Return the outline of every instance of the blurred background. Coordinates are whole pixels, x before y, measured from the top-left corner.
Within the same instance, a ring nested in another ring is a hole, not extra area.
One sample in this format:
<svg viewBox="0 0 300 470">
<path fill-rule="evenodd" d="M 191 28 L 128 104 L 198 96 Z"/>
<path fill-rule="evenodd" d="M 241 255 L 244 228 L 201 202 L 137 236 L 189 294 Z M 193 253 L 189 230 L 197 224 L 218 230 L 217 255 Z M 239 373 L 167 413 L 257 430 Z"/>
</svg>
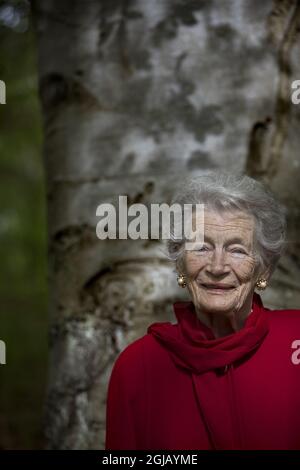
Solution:
<svg viewBox="0 0 300 470">
<path fill-rule="evenodd" d="M 41 444 L 41 425 L 47 363 L 47 305 L 45 188 L 42 158 L 42 134 L 41 115 L 37 90 L 37 76 L 36 51 L 29 3 L 25 1 L 13 2 L 4 2 L 0 1 L 0 77 L 6 84 L 6 105 L 0 105 L 0 257 L 1 261 L 0 280 L 0 337 L 6 344 L 6 365 L 0 366 L 0 448 L 38 448 Z"/>
<path fill-rule="evenodd" d="M 95 231 L 97 205 L 104 202 L 117 203 L 119 195 L 127 195 L 129 203 L 169 203 L 182 175 L 196 175 L 215 167 L 246 173 L 265 182 L 288 208 L 288 249 L 262 298 L 269 308 L 300 308 L 299 178 L 300 106 L 291 103 L 291 83 L 300 78 L 300 2 L 296 0 L 145 0 L 0 0 L 0 79 L 6 83 L 6 104 L 0 104 L 0 337 L 6 344 L 6 365 L 0 365 L 0 449 L 39 449 L 45 445 L 52 449 L 75 449 L 104 448 L 106 386 L 115 358 L 127 344 L 145 333 L 147 326 L 154 321 L 173 320 L 172 302 L 185 299 L 186 293 L 177 287 L 175 270 L 165 257 L 162 244 L 154 240 L 98 240 Z"/>
</svg>

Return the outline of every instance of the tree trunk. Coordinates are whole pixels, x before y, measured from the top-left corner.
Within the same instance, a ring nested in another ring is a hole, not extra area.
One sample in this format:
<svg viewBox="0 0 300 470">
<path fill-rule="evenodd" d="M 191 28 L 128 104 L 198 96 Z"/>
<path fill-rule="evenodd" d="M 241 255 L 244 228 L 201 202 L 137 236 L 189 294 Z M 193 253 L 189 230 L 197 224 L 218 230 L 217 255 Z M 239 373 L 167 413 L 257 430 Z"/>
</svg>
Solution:
<svg viewBox="0 0 300 470">
<path fill-rule="evenodd" d="M 146 326 L 155 321 L 172 319 L 172 302 L 185 294 L 177 286 L 175 272 L 162 251 L 162 243 L 154 240 L 99 240 L 96 235 L 96 207 L 103 202 L 117 203 L 119 195 L 128 195 L 128 205 L 135 203 L 170 202 L 174 187 L 185 173 L 197 174 L 208 168 L 222 167 L 242 171 L 245 167 L 248 140 L 253 124 L 272 116 L 277 93 L 278 65 L 275 46 L 268 40 L 267 18 L 272 14 L 272 0 L 244 2 L 237 0 L 216 1 L 172 0 L 104 0 L 85 2 L 78 0 L 40 0 L 33 5 L 38 41 L 38 62 L 45 137 L 44 157 L 47 185 L 49 250 L 50 320 L 50 359 L 46 414 L 46 440 L 49 449 L 102 449 L 104 440 L 106 386 L 113 362 L 125 345 L 146 332 Z"/>
</svg>

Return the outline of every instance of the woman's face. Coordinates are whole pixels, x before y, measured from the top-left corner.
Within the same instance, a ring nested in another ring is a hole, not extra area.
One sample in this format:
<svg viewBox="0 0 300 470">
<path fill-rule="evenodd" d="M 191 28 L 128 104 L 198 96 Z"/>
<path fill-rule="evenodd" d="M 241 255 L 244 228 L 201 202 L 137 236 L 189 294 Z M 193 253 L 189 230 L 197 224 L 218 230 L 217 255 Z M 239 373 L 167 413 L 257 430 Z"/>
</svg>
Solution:
<svg viewBox="0 0 300 470">
<path fill-rule="evenodd" d="M 194 251 L 185 250 L 183 265 L 187 281 L 187 286 L 196 308 L 205 313 L 211 313 L 230 314 L 241 311 L 247 305 L 251 305 L 253 293 L 258 276 L 258 263 L 254 256 L 254 220 L 251 216 L 238 211 L 234 212 L 225 212 L 221 214 L 207 209 L 204 213 L 204 245 Z"/>
</svg>

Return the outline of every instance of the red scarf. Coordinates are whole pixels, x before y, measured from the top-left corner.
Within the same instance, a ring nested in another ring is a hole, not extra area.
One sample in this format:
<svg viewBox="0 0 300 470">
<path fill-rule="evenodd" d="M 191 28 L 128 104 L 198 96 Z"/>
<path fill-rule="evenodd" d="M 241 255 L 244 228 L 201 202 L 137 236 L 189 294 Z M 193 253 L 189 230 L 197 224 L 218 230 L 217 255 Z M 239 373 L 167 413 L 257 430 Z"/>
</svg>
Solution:
<svg viewBox="0 0 300 470">
<path fill-rule="evenodd" d="M 266 313 L 259 295 L 254 293 L 253 299 L 252 312 L 248 316 L 243 328 L 237 332 L 215 339 L 211 330 L 198 319 L 193 302 L 178 302 L 173 305 L 174 310 L 178 323 L 177 325 L 166 322 L 153 323 L 148 329 L 148 333 L 151 333 L 162 345 L 168 349 L 175 363 L 179 366 L 189 370 L 194 373 L 199 374 L 214 369 L 223 368 L 241 359 L 245 356 L 255 351 L 259 346 L 268 332 L 269 327 Z"/>
<path fill-rule="evenodd" d="M 178 302 L 174 304 L 174 311 L 178 321 L 176 325 L 167 322 L 154 323 L 147 329 L 169 352 L 175 364 L 189 371 L 191 374 L 195 395 L 201 418 L 205 426 L 212 449 L 241 449 L 245 448 L 243 433 L 244 425 L 239 411 L 238 398 L 234 394 L 232 365 L 237 361 L 246 359 L 260 346 L 269 330 L 267 313 L 258 294 L 254 293 L 252 307 L 253 311 L 249 314 L 243 328 L 237 332 L 220 338 L 215 339 L 211 330 L 198 319 L 193 302 Z"/>
</svg>

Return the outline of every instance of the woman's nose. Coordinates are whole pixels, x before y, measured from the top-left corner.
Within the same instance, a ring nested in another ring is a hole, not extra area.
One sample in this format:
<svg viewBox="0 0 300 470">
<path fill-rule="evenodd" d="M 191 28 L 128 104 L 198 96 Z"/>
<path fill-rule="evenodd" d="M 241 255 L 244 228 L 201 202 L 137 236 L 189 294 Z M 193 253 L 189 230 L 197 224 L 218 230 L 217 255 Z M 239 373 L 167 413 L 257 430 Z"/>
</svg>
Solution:
<svg viewBox="0 0 300 470">
<path fill-rule="evenodd" d="M 226 261 L 226 256 L 223 252 L 215 251 L 214 251 L 207 266 L 207 270 L 212 274 L 216 276 L 223 274 L 228 272 L 230 268 L 229 267 Z"/>
</svg>

